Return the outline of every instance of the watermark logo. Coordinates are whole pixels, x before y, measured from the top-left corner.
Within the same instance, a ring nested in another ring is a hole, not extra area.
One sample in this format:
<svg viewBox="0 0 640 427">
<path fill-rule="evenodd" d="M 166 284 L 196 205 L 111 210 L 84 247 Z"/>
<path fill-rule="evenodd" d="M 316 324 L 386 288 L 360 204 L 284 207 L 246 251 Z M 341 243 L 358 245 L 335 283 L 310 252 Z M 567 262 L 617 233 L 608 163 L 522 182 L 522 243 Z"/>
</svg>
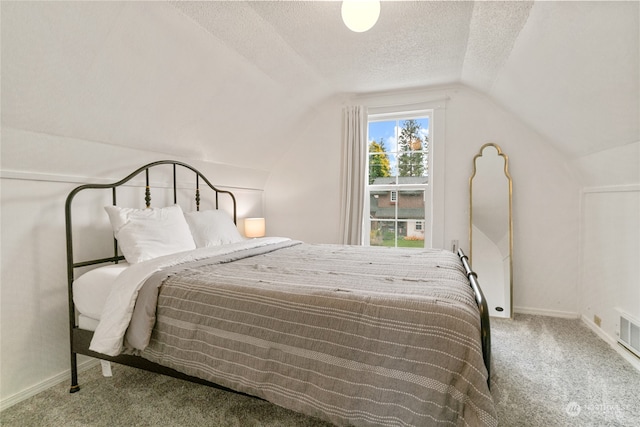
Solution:
<svg viewBox="0 0 640 427">
<path fill-rule="evenodd" d="M 620 415 L 620 407 L 615 404 L 585 404 L 581 405 L 574 401 L 570 401 L 565 408 L 565 412 L 571 417 L 576 417 L 582 414 L 584 416 L 590 417 L 594 416 L 603 417 L 601 416 L 617 419 Z"/>
<path fill-rule="evenodd" d="M 572 401 L 567 405 L 565 409 L 568 415 L 572 417 L 575 417 L 579 415 L 582 409 L 580 405 L 576 402 Z"/>
</svg>

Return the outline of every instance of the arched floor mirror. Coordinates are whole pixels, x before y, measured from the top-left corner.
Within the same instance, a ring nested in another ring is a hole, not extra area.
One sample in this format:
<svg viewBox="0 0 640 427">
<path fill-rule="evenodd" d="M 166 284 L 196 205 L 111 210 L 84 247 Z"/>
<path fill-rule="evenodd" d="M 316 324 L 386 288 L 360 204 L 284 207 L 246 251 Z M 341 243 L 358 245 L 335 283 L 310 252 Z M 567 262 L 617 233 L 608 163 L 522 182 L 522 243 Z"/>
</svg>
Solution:
<svg viewBox="0 0 640 427">
<path fill-rule="evenodd" d="M 489 307 L 489 316 L 508 318 L 513 318 L 513 262 L 512 180 L 509 172 L 508 157 L 497 144 L 487 143 L 482 146 L 479 153 L 473 158 L 473 172 L 469 180 L 470 213 L 469 230 L 470 261 L 473 269 L 478 275 L 481 286 Z"/>
</svg>

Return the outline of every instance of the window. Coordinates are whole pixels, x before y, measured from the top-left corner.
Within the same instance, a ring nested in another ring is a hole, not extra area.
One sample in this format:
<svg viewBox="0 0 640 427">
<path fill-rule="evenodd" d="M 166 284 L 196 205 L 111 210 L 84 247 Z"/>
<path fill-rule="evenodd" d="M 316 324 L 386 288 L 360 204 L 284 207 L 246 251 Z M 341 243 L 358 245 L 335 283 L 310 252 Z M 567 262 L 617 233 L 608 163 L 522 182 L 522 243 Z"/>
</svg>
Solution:
<svg viewBox="0 0 640 427">
<path fill-rule="evenodd" d="M 370 114 L 368 125 L 368 161 L 365 197 L 368 204 L 365 210 L 365 239 L 365 243 L 374 246 L 415 247 L 431 247 L 431 232 L 432 222 L 429 214 L 431 199 L 431 182 L 430 172 L 432 144 L 431 137 L 432 111 L 420 111 L 419 112 Z"/>
</svg>

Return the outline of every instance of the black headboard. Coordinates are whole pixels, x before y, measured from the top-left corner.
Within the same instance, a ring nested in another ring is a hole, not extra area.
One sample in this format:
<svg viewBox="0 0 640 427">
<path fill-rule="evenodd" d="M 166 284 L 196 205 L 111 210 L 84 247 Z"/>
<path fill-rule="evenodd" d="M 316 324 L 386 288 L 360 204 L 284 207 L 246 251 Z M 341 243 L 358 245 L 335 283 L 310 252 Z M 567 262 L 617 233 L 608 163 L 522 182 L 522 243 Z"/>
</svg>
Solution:
<svg viewBox="0 0 640 427">
<path fill-rule="evenodd" d="M 116 182 L 108 184 L 87 184 L 77 187 L 71 191 L 67 197 L 65 205 L 65 215 L 67 258 L 67 270 L 70 290 L 74 279 L 74 269 L 109 262 L 117 262 L 123 260 L 123 256 L 118 254 L 117 242 L 114 238 L 113 256 L 95 259 L 89 259 L 76 262 L 74 258 L 72 228 L 72 203 L 76 195 L 83 191 L 93 189 L 111 189 L 113 206 L 117 204 L 117 188 L 125 184 L 144 173 L 145 179 L 144 201 L 147 208 L 151 207 L 152 194 L 149 177 L 153 168 L 162 165 L 171 165 L 173 169 L 173 180 L 172 184 L 173 192 L 173 204 L 177 203 L 178 188 L 176 176 L 178 167 L 188 169 L 194 173 L 194 198 L 196 210 L 200 210 L 200 185 L 203 181 L 215 194 L 214 206 L 219 209 L 219 198 L 221 194 L 231 198 L 233 209 L 233 222 L 237 223 L 236 212 L 236 200 L 234 195 L 229 191 L 218 189 L 200 172 L 192 166 L 179 161 L 169 160 L 162 160 L 147 164 L 139 168 L 124 178 Z"/>
</svg>

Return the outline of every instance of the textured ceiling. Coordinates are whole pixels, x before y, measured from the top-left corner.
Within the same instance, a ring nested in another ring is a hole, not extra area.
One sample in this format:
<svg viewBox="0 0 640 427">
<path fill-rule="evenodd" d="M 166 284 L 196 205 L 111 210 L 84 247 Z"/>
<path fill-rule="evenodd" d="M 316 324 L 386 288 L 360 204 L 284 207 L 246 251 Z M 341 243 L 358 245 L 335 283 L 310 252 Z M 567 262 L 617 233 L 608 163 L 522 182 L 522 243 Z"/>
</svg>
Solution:
<svg viewBox="0 0 640 427">
<path fill-rule="evenodd" d="M 364 34 L 353 33 L 345 27 L 340 18 L 340 2 L 319 2 L 204 2 L 178 2 L 173 5 L 199 24 L 208 32 L 245 57 L 273 79 L 291 84 L 295 75 L 306 74 L 319 78 L 330 90 L 342 92 L 371 92 L 460 82 L 464 70 L 474 84 L 488 87 L 511 51 L 515 40 L 527 19 L 532 2 L 518 2 L 495 3 L 407 1 L 382 3 L 380 19 L 372 29 Z"/>
<path fill-rule="evenodd" d="M 521 118 L 571 158 L 640 140 L 639 2 L 462 2 L 406 1 L 382 2 L 379 22 L 367 33 L 351 33 L 340 21 L 340 2 L 325 1 L 175 2 L 2 2 L 2 124 L 9 127 L 203 158 L 208 160 L 262 169 L 269 169 L 293 143 L 281 137 L 326 100 L 340 93 L 362 93 L 453 84 L 469 86 Z"/>
</svg>

